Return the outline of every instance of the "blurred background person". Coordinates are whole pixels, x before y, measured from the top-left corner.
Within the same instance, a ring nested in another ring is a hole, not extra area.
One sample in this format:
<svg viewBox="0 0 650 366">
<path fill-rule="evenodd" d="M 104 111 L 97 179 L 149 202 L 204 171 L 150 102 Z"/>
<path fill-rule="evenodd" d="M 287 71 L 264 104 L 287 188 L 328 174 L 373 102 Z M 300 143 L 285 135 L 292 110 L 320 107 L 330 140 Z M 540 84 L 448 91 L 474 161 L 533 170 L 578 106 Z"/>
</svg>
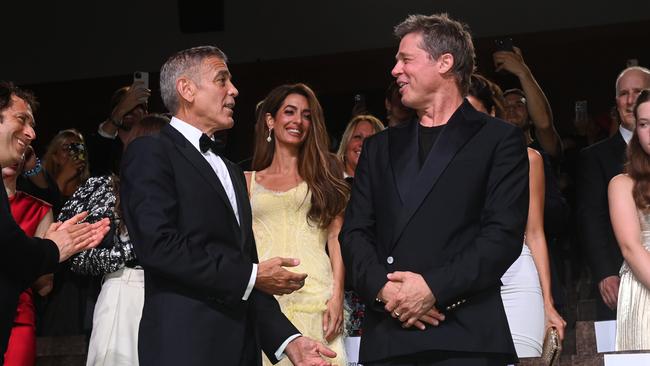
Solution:
<svg viewBox="0 0 650 366">
<path fill-rule="evenodd" d="M 308 275 L 302 288 L 290 294 L 278 297 L 282 311 L 304 335 L 328 344 L 338 355 L 332 362 L 339 365 L 347 365 L 343 342 L 343 323 L 344 271 L 338 236 L 342 222 L 342 214 L 347 202 L 349 187 L 343 179 L 343 170 L 337 158 L 328 151 L 329 143 L 322 108 L 313 91 L 304 84 L 281 85 L 271 91 L 262 103 L 255 131 L 255 148 L 252 165 L 253 171 L 246 173 L 253 218 L 253 229 L 260 261 L 275 257 L 299 258 L 301 262 L 294 270 Z M 290 365 L 290 360 L 284 359 L 279 364 Z M 265 355 L 263 364 L 271 365 Z"/>
<path fill-rule="evenodd" d="M 582 253 L 586 258 L 596 290 L 596 320 L 605 320 L 616 319 L 616 312 L 620 278 L 619 273 L 623 259 L 612 228 L 607 197 L 608 184 L 613 177 L 623 172 L 627 145 L 632 137 L 636 122 L 633 110 L 636 99 L 643 89 L 650 88 L 650 69 L 636 66 L 626 68 L 619 73 L 615 83 L 615 98 L 619 124 L 617 133 L 608 138 L 581 151 L 577 179 L 577 219 L 582 241 Z"/>
<path fill-rule="evenodd" d="M 341 138 L 341 142 L 337 151 L 337 155 L 343 164 L 344 168 L 344 178 L 354 178 L 354 174 L 362 148 L 363 143 L 366 138 L 374 134 L 383 130 L 384 126 L 380 120 L 371 115 L 357 115 L 351 119 L 347 125 Z"/>
<path fill-rule="evenodd" d="M 102 176 L 119 173 L 119 167 L 124 146 L 129 139 L 131 129 L 133 125 L 148 113 L 148 100 L 152 91 L 146 87 L 142 80 L 134 81 L 132 85 L 119 88 L 113 94 L 110 100 L 109 109 L 110 113 L 106 120 L 99 124 L 97 132 L 88 135 L 88 148 L 90 152 L 90 169 L 92 176 Z"/>
<path fill-rule="evenodd" d="M 49 144 L 43 160 L 45 170 L 52 176 L 56 183 L 61 194 L 61 199 L 64 203 L 90 176 L 89 170 L 88 157 L 83 135 L 78 131 L 74 129 L 66 129 L 56 134 Z"/>
<path fill-rule="evenodd" d="M 401 101 L 401 95 L 399 91 L 399 88 L 395 80 L 392 80 L 385 93 L 384 105 L 386 110 L 386 119 L 388 127 L 392 127 L 415 117 L 415 112 L 414 110 L 403 105 Z"/>
<path fill-rule="evenodd" d="M 529 170 L 529 209 L 522 251 L 519 257 L 506 272 L 502 278 L 501 294 L 518 358 L 541 356 L 544 336 L 549 327 L 555 327 L 563 340 L 566 323 L 555 309 L 551 286 L 551 279 L 547 244 L 544 233 L 544 172 L 542 159 L 539 153 L 532 148 L 528 148 Z M 493 94 L 491 90 L 497 90 L 488 79 L 472 74 L 468 99 L 477 111 L 495 116 L 498 94 Z"/>
<path fill-rule="evenodd" d="M 341 143 L 338 148 L 337 155 L 344 167 L 344 178 L 350 185 L 353 184 L 355 170 L 360 156 L 365 139 L 383 130 L 384 126 L 380 120 L 371 115 L 359 115 L 352 118 L 348 123 L 341 138 Z M 349 313 L 345 326 L 347 337 L 357 337 L 362 335 L 362 326 L 365 310 L 365 306 L 357 294 L 351 290 L 351 285 L 345 282 L 345 305 Z"/>
<path fill-rule="evenodd" d="M 36 359 L 36 315 L 34 301 L 34 292 L 41 296 L 45 296 L 52 290 L 53 274 L 47 274 L 38 278 L 34 284 L 20 294 L 13 326 L 5 355 L 4 366 L 34 366 Z M 50 204 L 16 189 L 17 179 L 23 170 L 24 161 L 2 168 L 2 178 L 9 201 L 11 212 L 16 222 L 27 235 L 42 238 L 49 227 L 53 222 L 53 216 Z"/>
<path fill-rule="evenodd" d="M 511 51 L 498 51 L 493 54 L 493 61 L 497 72 L 504 71 L 512 74 L 517 77 L 522 89 L 509 89 L 504 92 L 505 112 L 503 119 L 523 129 L 526 135 L 528 144 L 537 151 L 542 150 L 554 158 L 561 158 L 562 150 L 561 140 L 554 126 L 552 111 L 547 98 L 528 67 L 524 61 L 521 50 L 514 46 Z"/>
<path fill-rule="evenodd" d="M 638 97 L 633 112 L 636 118 L 636 126 L 627 151 L 627 163 L 625 167 L 625 174 L 618 175 L 611 180 L 608 189 L 610 215 L 613 229 L 624 259 L 620 272 L 616 329 L 616 351 L 650 350 L 650 147 L 650 90 L 646 89 Z"/>
<path fill-rule="evenodd" d="M 94 302 L 99 292 L 99 278 L 93 278 L 77 275 L 69 270 L 69 261 L 65 261 L 57 270 L 54 275 L 54 288 L 44 302 L 42 317 L 42 325 L 39 329 L 39 335 L 48 336 L 79 335 L 84 334 L 88 336 L 90 332 Z M 58 132 L 50 142 L 43 158 L 44 169 L 50 174 L 55 181 L 61 194 L 61 200 L 58 205 L 63 206 L 74 193 L 90 177 L 87 151 L 83 135 L 75 129 L 67 129 Z"/>
<path fill-rule="evenodd" d="M 78 189 L 64 207 L 59 218 L 66 219 L 84 211 L 88 212 L 87 222 L 95 222 L 107 216 L 111 222 L 111 230 L 100 247 L 82 252 L 70 258 L 70 269 L 80 275 L 103 276 L 103 283 L 94 310 L 92 328 L 86 365 L 92 366 L 105 365 L 138 365 L 138 354 L 137 350 L 138 330 L 144 302 L 144 273 L 135 256 L 132 243 L 122 217 L 119 201 L 119 176 L 111 175 L 90 178 Z M 165 125 L 169 123 L 169 119 L 161 115 L 148 115 L 134 123 L 130 131 L 129 140 L 125 141 L 124 149 L 136 137 L 157 133 Z"/>
</svg>

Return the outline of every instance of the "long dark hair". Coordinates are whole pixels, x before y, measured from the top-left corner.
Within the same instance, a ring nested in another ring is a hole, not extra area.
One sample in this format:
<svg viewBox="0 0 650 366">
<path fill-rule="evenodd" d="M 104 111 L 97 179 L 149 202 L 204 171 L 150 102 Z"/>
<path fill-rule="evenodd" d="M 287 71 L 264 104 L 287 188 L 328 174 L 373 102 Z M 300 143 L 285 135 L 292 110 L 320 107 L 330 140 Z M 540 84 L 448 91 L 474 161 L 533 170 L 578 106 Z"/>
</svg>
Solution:
<svg viewBox="0 0 650 366">
<path fill-rule="evenodd" d="M 317 223 L 319 227 L 326 228 L 336 216 L 342 213 L 347 203 L 349 188 L 343 178 L 343 170 L 342 165 L 333 153 L 329 152 L 329 139 L 325 125 L 323 110 L 314 92 L 304 83 L 282 85 L 272 90 L 261 104 L 255 128 L 255 148 L 252 163 L 252 169 L 258 171 L 267 168 L 272 162 L 275 150 L 275 143 L 266 141 L 269 131 L 266 121 L 267 113 L 275 117 L 287 96 L 294 94 L 302 95 L 307 99 L 311 112 L 311 120 L 310 129 L 305 140 L 299 149 L 298 162 L 298 172 L 300 176 L 307 184 L 312 194 L 311 205 L 306 218 L 311 222 Z"/>
<path fill-rule="evenodd" d="M 625 166 L 625 172 L 634 180 L 633 193 L 633 197 L 637 207 L 642 211 L 646 211 L 650 210 L 650 155 L 644 151 L 639 140 L 637 129 L 636 128 L 630 141 L 627 151 L 627 162 Z M 650 89 L 646 89 L 641 92 L 636 101 L 633 112 L 638 124 L 638 109 L 641 104 L 650 102 Z"/>
</svg>

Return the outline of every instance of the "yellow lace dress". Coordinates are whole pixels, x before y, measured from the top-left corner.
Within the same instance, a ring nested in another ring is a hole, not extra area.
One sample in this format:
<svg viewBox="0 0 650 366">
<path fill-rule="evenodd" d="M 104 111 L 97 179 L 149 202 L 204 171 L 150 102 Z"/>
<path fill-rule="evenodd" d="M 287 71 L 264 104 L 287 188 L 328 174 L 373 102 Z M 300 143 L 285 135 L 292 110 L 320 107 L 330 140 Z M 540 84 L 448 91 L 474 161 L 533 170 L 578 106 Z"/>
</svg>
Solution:
<svg viewBox="0 0 650 366">
<path fill-rule="evenodd" d="M 329 344 L 325 343 L 322 321 L 328 299 L 332 296 L 333 278 L 331 263 L 326 253 L 327 231 L 313 224 L 308 224 L 306 216 L 310 206 L 311 194 L 306 183 L 302 182 L 297 186 L 284 192 L 277 192 L 269 190 L 255 182 L 255 171 L 251 175 L 250 191 L 254 233 L 260 262 L 277 256 L 282 257 L 300 258 L 300 266 L 290 268 L 291 271 L 308 274 L 303 287 L 290 295 L 276 296 L 283 312 L 300 331 L 304 335 L 322 342 L 337 353 L 337 358 L 330 361 L 334 364 L 342 366 L 347 365 L 344 348 L 343 339 L 340 335 Z M 292 365 L 287 357 L 277 365 Z M 264 356 L 264 365 L 271 365 L 268 359 Z"/>
</svg>

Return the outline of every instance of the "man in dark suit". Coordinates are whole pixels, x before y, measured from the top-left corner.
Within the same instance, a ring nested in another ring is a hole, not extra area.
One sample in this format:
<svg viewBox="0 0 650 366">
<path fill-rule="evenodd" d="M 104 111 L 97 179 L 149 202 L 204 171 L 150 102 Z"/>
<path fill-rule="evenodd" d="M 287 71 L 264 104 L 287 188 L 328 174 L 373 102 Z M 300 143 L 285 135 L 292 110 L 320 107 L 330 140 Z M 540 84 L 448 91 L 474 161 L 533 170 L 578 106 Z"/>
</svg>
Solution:
<svg viewBox="0 0 650 366">
<path fill-rule="evenodd" d="M 500 294 L 500 278 L 521 252 L 528 205 L 528 163 L 525 143 L 520 129 L 476 111 L 463 96 L 467 93 L 470 75 L 474 66 L 474 51 L 470 34 L 463 25 L 445 15 L 412 15 L 394 29 L 401 41 L 392 73 L 397 80 L 403 104 L 417 111 L 417 117 L 409 122 L 383 131 L 366 140 L 357 168 L 351 197 L 340 238 L 347 273 L 354 287 L 367 304 L 359 361 L 365 365 L 501 365 L 517 359 Z"/>
<path fill-rule="evenodd" d="M 50 226 L 44 239 L 27 237 L 13 219 L 4 183 L 0 181 L 0 361 L 3 360 L 15 314 L 19 294 L 28 287 L 41 275 L 54 272 L 58 263 L 78 252 L 98 244 L 108 230 L 108 220 L 103 220 L 91 225 L 86 223 L 74 225 L 85 218 L 86 213 L 79 214 L 64 223 L 55 223 Z M 35 136 L 33 110 L 37 103 L 31 93 L 16 87 L 10 82 L 0 81 L 0 166 L 10 166 L 21 161 L 26 150 Z"/>
<path fill-rule="evenodd" d="M 276 258 L 258 263 L 251 223 L 252 219 L 243 172 L 236 165 L 218 155 L 221 148 L 213 138 L 214 132 L 231 128 L 233 124 L 233 110 L 238 92 L 232 83 L 224 54 L 217 47 L 203 46 L 181 51 L 169 58 L 161 69 L 160 84 L 163 102 L 175 116 L 159 135 L 141 138 L 130 143 L 123 160 L 121 194 L 126 221 L 138 260 L 145 270 L 145 300 L 139 334 L 139 360 L 141 365 L 257 365 L 261 363 L 260 347 L 273 362 L 286 355 L 296 365 L 326 365 L 320 354 L 333 357 L 335 353 L 309 338 L 303 337 L 281 312 L 278 303 L 272 295 L 289 293 L 303 286 L 306 275 L 291 273 L 281 266 L 297 266 L 297 260 Z"/>
<path fill-rule="evenodd" d="M 650 70 L 638 66 L 625 69 L 619 75 L 616 81 L 616 106 L 620 123 L 618 132 L 608 138 L 581 151 L 577 182 L 577 221 L 582 240 L 582 244 L 592 275 L 592 279 L 597 286 L 600 295 L 597 300 L 597 320 L 615 319 L 619 284 L 620 279 L 618 274 L 623 261 L 622 254 L 614 236 L 610 220 L 607 193 L 609 180 L 623 171 L 626 147 L 632 136 L 636 121 L 632 110 L 637 97 L 643 89 L 650 88 Z"/>
</svg>

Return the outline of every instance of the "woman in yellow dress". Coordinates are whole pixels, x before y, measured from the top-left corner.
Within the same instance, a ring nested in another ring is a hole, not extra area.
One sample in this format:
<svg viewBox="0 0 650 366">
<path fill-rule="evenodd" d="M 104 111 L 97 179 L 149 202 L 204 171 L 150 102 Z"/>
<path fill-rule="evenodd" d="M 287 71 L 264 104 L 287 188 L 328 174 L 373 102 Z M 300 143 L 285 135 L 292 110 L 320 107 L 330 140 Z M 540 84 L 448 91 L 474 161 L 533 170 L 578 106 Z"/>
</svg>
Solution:
<svg viewBox="0 0 650 366">
<path fill-rule="evenodd" d="M 343 342 L 343 304 L 344 270 L 338 238 L 342 222 L 342 215 L 350 191 L 343 178 L 343 170 L 335 156 L 328 151 L 329 140 L 324 122 L 323 111 L 313 91 L 305 84 L 281 85 L 272 90 L 262 103 L 256 124 L 256 142 L 252 165 L 253 172 L 246 172 L 253 217 L 253 229 L 260 261 L 275 257 L 290 257 L 300 259 L 300 264 L 291 270 L 308 274 L 303 287 L 291 294 L 277 297 L 283 312 L 304 335 L 325 343 L 337 353 L 337 358 L 330 361 L 334 364 L 345 366 L 346 360 Z M 290 365 L 290 361 L 284 359 L 280 364 Z M 271 365 L 265 356 L 264 365 Z"/>
</svg>

